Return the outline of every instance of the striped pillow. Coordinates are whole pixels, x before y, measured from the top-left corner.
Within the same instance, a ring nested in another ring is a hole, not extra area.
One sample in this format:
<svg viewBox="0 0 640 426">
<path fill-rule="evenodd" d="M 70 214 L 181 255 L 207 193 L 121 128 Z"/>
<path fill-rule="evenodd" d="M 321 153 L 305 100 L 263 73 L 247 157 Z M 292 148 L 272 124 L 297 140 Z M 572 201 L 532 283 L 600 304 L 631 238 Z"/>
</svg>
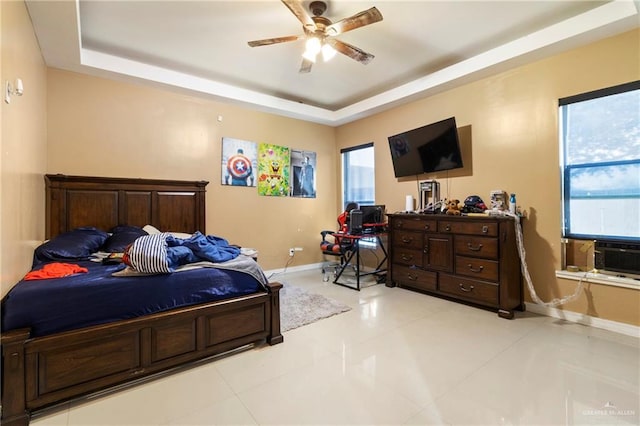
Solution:
<svg viewBox="0 0 640 426">
<path fill-rule="evenodd" d="M 150 235 L 142 236 L 136 239 L 127 249 L 123 261 L 137 271 L 147 273 L 169 273 L 174 271 L 169 266 L 167 256 L 167 245 L 166 238 L 170 235 L 167 233 L 161 233 Z"/>
</svg>

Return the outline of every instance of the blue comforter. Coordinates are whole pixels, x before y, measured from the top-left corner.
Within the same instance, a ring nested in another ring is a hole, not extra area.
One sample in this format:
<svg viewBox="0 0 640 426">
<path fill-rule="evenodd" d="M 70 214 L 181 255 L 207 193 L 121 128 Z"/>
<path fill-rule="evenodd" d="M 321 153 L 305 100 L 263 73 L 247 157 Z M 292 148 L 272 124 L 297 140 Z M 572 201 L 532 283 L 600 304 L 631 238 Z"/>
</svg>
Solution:
<svg viewBox="0 0 640 426">
<path fill-rule="evenodd" d="M 124 265 L 106 265 L 89 261 L 72 262 L 88 269 L 88 273 L 82 273 L 62 278 L 21 281 L 12 288 L 2 302 L 2 331 L 23 328 L 31 328 L 31 335 L 34 337 L 137 317 L 180 307 L 256 293 L 264 292 L 267 280 L 258 264 L 249 257 L 241 255 L 229 261 L 218 263 L 205 262 L 207 267 L 195 268 L 187 264 L 187 269 L 179 272 L 143 276 L 123 273 Z M 198 237 L 193 243 L 202 240 Z M 115 272 L 122 276 L 113 276 Z"/>
<path fill-rule="evenodd" d="M 217 263 L 231 260 L 235 258 L 241 253 L 238 247 L 229 245 L 228 241 L 223 238 L 212 235 L 206 236 L 199 232 L 195 232 L 189 239 L 182 239 L 169 235 L 166 237 L 167 249 L 167 256 L 169 261 L 169 265 L 174 268 L 181 265 L 198 262 L 203 260 Z"/>
</svg>

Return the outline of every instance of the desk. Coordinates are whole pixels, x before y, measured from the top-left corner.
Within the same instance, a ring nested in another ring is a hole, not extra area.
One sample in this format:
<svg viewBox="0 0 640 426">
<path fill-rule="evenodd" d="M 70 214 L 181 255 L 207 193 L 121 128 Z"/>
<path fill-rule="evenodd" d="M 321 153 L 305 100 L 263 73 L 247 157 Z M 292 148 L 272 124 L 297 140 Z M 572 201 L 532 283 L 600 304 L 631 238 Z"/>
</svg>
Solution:
<svg viewBox="0 0 640 426">
<path fill-rule="evenodd" d="M 384 232 L 373 233 L 353 234 L 338 232 L 332 234 L 337 240 L 342 239 L 353 241 L 353 249 L 345 255 L 345 262 L 341 265 L 333 283 L 356 290 L 360 291 L 360 277 L 370 275 L 376 275 L 379 280 L 382 275 L 386 275 L 386 266 L 382 268 L 386 262 L 388 257 L 387 250 L 381 237 L 387 234 Z M 367 239 L 375 239 L 377 244 L 381 249 L 384 255 L 382 260 L 378 263 L 376 267 L 373 271 L 363 272 L 360 271 L 360 242 Z M 355 255 L 355 265 L 356 287 L 339 281 L 346 268 L 350 266 Z"/>
</svg>

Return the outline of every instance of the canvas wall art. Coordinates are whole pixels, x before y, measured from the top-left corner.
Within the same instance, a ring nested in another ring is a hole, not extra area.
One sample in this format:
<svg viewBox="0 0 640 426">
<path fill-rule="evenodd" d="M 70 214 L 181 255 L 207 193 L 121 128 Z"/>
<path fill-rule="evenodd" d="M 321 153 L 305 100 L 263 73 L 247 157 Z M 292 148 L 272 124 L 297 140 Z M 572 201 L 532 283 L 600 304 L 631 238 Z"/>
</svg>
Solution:
<svg viewBox="0 0 640 426">
<path fill-rule="evenodd" d="M 288 196 L 289 191 L 290 169 L 290 149 L 287 147 L 261 143 L 258 148 L 258 191 L 259 195 L 268 196 Z"/>
<path fill-rule="evenodd" d="M 290 188 L 291 190 L 291 196 L 297 197 L 312 198 L 316 198 L 316 182 L 315 178 L 316 164 L 316 152 L 295 150 L 291 150 L 291 176 L 292 183 Z"/>
<path fill-rule="evenodd" d="M 241 186 L 250 187 L 256 187 L 257 181 L 255 174 L 256 173 L 258 158 L 258 144 L 254 142 L 226 137 L 222 138 L 222 172 L 221 181 L 223 185 Z"/>
</svg>

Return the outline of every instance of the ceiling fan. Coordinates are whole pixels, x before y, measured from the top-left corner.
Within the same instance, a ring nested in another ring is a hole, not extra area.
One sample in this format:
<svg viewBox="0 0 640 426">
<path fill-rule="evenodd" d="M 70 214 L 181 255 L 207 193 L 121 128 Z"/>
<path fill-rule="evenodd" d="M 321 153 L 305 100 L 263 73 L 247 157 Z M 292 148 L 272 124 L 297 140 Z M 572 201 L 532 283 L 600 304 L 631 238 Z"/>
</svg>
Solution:
<svg viewBox="0 0 640 426">
<path fill-rule="evenodd" d="M 375 56 L 354 46 L 336 39 L 332 37 L 355 29 L 381 21 L 383 18 L 376 6 L 334 23 L 327 18 L 322 16 L 328 7 L 325 1 L 312 1 L 309 5 L 309 9 L 313 16 L 306 12 L 302 0 L 281 0 L 303 25 L 304 34 L 249 41 L 248 46 L 255 47 L 306 39 L 306 47 L 299 73 L 309 73 L 313 64 L 316 60 L 317 55 L 321 52 L 325 61 L 329 60 L 337 51 L 365 65 L 372 60 Z"/>
</svg>

